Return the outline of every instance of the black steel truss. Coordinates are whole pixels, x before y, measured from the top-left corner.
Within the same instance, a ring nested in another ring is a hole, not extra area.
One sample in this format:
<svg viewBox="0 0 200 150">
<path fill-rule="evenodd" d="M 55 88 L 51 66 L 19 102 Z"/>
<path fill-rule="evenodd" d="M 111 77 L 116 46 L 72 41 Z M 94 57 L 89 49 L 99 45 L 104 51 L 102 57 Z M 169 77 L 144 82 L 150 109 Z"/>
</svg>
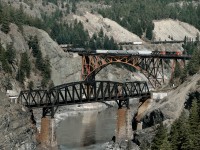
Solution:
<svg viewBox="0 0 200 150">
<path fill-rule="evenodd" d="M 80 104 L 87 103 L 98 102 L 111 101 L 115 100 L 119 106 L 119 107 L 123 107 L 124 106 L 128 107 L 129 103 L 129 98 L 138 97 L 149 97 L 150 95 L 149 89 L 147 83 L 138 81 L 134 82 L 128 82 L 124 83 L 108 81 L 98 81 L 90 82 L 83 81 L 79 82 L 76 82 L 60 85 L 53 88 L 48 91 L 46 90 L 31 90 L 21 91 L 18 99 L 20 103 L 32 109 L 33 108 L 43 108 L 43 116 L 50 112 L 55 112 L 55 107 L 66 105 Z"/>
</svg>

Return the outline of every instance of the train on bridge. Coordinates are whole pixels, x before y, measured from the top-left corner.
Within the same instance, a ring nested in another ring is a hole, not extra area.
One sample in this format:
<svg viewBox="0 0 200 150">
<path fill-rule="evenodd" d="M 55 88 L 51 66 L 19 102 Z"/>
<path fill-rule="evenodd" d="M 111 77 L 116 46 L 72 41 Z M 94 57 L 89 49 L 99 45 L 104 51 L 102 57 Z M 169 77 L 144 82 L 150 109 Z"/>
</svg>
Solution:
<svg viewBox="0 0 200 150">
<path fill-rule="evenodd" d="M 173 51 L 159 51 L 145 50 L 147 49 L 143 50 L 105 50 L 101 49 L 93 50 L 86 50 L 83 48 L 76 48 L 72 49 L 68 52 L 72 52 L 86 54 L 107 54 L 126 55 L 128 54 L 133 55 L 165 55 L 178 56 L 182 56 L 184 51 L 179 50 Z"/>
</svg>

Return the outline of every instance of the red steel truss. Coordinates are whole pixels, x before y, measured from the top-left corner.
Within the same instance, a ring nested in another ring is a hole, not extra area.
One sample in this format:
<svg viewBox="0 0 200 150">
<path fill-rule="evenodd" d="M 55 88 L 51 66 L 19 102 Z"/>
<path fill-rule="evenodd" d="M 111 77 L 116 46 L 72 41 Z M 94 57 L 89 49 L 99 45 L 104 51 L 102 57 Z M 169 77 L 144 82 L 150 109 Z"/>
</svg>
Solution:
<svg viewBox="0 0 200 150">
<path fill-rule="evenodd" d="M 164 83 L 164 71 L 163 73 L 164 67 L 164 58 L 160 57 L 144 57 L 133 55 L 132 56 L 128 55 L 127 56 L 125 55 L 118 56 L 118 55 L 113 56 L 111 55 L 105 55 L 101 54 L 103 55 L 82 55 L 82 76 L 83 80 L 94 80 L 95 78 L 95 76 L 101 69 L 110 64 L 117 63 L 121 63 L 126 64 L 135 68 L 144 74 L 154 88 L 158 87 L 162 84 Z M 177 60 L 174 58 L 170 58 L 175 60 Z"/>
</svg>

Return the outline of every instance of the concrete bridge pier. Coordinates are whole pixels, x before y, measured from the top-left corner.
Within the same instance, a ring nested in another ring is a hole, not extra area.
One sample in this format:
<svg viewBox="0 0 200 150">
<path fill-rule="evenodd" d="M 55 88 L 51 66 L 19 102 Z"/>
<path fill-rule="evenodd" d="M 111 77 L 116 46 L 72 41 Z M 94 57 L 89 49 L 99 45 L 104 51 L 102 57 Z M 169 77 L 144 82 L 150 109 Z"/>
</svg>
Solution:
<svg viewBox="0 0 200 150">
<path fill-rule="evenodd" d="M 55 119 L 50 117 L 51 116 L 47 116 L 42 118 L 41 119 L 41 128 L 39 136 L 39 139 L 41 143 L 42 148 L 43 147 L 45 147 L 49 149 L 56 150 L 57 148 L 57 144 L 55 130 L 56 126 L 55 121 Z"/>
<path fill-rule="evenodd" d="M 126 146 L 128 146 L 128 143 L 131 139 L 132 131 L 131 120 L 130 122 L 131 117 L 131 113 L 130 109 L 126 108 L 127 107 L 123 107 L 119 109 L 118 108 L 117 115 L 117 122 L 116 139 L 116 143 L 120 145 L 125 142 L 127 142 Z"/>
</svg>

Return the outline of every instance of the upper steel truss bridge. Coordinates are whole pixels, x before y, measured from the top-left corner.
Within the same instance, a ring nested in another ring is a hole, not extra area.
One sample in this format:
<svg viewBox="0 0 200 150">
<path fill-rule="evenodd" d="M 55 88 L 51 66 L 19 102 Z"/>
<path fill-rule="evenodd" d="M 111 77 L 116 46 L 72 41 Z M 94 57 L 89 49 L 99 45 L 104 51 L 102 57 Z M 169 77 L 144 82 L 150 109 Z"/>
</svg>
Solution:
<svg viewBox="0 0 200 150">
<path fill-rule="evenodd" d="M 185 55 L 170 55 L 164 54 L 166 55 L 152 54 L 112 54 L 106 53 L 102 54 L 92 53 L 79 52 L 79 55 L 82 56 L 82 76 L 83 80 L 95 80 L 95 75 L 103 68 L 110 64 L 117 63 L 121 63 L 126 64 L 142 72 L 146 77 L 150 83 L 154 88 L 158 87 L 164 83 L 165 81 L 164 74 L 164 64 L 166 64 L 165 66 L 170 66 L 168 65 L 170 64 L 167 65 L 167 60 L 173 60 L 171 67 L 170 65 L 171 71 L 171 75 L 173 74 L 176 63 L 180 63 L 182 67 L 183 66 L 185 65 L 185 60 L 187 60 L 191 58 L 191 56 Z"/>
<path fill-rule="evenodd" d="M 77 82 L 69 83 L 57 86 L 49 90 L 31 90 L 21 91 L 18 100 L 20 103 L 31 109 L 36 108 L 43 108 L 43 117 L 49 114 L 53 117 L 58 107 L 58 106 L 78 104 L 97 102 L 112 101 L 116 101 L 119 107 L 119 108 L 124 106 L 129 107 L 129 98 L 133 98 L 135 97 L 142 98 L 146 98 L 150 97 L 150 94 L 148 86 L 146 82 L 142 82 L 138 81 L 134 82 L 126 82 L 124 83 L 108 81 L 96 81 L 92 82 L 80 81 L 81 82 Z"/>
</svg>

